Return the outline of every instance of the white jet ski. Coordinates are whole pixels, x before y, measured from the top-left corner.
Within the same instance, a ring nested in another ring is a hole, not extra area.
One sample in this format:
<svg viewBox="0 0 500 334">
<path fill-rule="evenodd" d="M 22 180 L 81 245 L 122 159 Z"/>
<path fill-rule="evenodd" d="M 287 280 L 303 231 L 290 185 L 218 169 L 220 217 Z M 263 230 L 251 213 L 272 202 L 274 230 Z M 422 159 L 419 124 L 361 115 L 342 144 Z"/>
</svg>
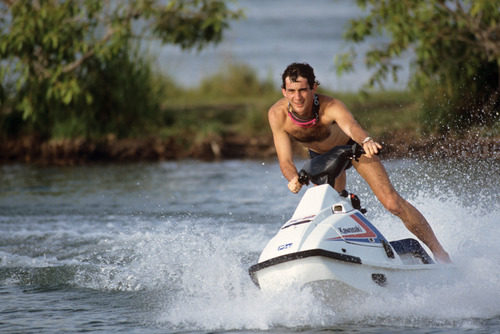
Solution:
<svg viewBox="0 0 500 334">
<path fill-rule="evenodd" d="M 363 214 L 367 211 L 361 208 L 357 196 L 344 192 L 340 194 L 333 188 L 335 178 L 350 164 L 352 159 L 357 159 L 364 152 L 358 144 L 336 147 L 327 153 L 308 160 L 299 174 L 301 183 L 308 184 L 310 180 L 317 185 L 308 189 L 299 203 L 291 219 L 286 222 L 268 243 L 262 252 L 257 263 L 248 269 L 253 282 L 263 290 L 279 290 L 292 285 L 302 286 L 309 283 L 321 281 L 331 283 L 339 283 L 367 293 L 393 286 L 409 284 L 407 278 L 412 281 L 426 279 L 418 275 L 428 273 L 443 266 L 435 263 L 417 240 L 411 238 L 389 242 L 384 236 Z"/>
</svg>

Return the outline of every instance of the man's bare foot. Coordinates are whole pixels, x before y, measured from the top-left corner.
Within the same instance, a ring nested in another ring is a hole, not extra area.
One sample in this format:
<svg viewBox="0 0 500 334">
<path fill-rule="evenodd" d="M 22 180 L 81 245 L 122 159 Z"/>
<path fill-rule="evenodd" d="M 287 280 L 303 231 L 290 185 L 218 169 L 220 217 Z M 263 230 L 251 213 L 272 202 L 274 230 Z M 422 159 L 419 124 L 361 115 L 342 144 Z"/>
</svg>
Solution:
<svg viewBox="0 0 500 334">
<path fill-rule="evenodd" d="M 448 263 L 452 263 L 451 259 L 447 252 L 443 251 L 439 254 L 435 253 L 434 256 L 434 257 L 438 263 L 446 264 Z"/>
</svg>

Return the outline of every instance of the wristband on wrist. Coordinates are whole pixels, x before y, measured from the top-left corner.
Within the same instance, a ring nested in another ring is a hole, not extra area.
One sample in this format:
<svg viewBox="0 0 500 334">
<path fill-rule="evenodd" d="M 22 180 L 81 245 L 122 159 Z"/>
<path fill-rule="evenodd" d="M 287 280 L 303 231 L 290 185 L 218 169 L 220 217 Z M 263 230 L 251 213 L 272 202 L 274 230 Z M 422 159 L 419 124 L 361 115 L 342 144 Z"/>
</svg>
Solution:
<svg viewBox="0 0 500 334">
<path fill-rule="evenodd" d="M 368 136 L 368 137 L 365 138 L 362 142 L 363 145 L 367 143 L 368 142 L 374 140 L 372 138 Z"/>
</svg>

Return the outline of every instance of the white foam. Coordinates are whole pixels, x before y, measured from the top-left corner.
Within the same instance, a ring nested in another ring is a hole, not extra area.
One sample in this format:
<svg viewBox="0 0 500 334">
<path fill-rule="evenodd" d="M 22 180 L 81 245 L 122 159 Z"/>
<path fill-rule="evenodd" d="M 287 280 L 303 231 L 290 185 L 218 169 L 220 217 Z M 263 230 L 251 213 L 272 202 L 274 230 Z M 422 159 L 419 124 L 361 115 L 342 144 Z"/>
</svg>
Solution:
<svg viewBox="0 0 500 334">
<path fill-rule="evenodd" d="M 250 281 L 247 271 L 248 250 L 252 250 L 253 262 L 269 234 L 268 230 L 242 225 L 241 229 L 221 229 L 201 238 L 184 234 L 185 251 L 182 260 L 184 264 L 175 297 L 165 302 L 157 317 L 159 323 L 176 328 L 193 328 L 203 330 L 257 329 L 264 330 L 275 327 L 327 326 L 358 321 L 367 323 L 409 326 L 426 326 L 475 328 L 478 319 L 486 319 L 500 315 L 500 245 L 494 236 L 497 232 L 500 210 L 493 202 L 489 211 L 480 210 L 475 204 L 464 207 L 463 199 L 450 192 L 435 188 L 438 198 L 422 191 L 410 199 L 427 217 L 440 240 L 452 257 L 457 268 L 452 277 L 444 276 L 441 282 L 415 287 L 409 287 L 404 293 L 387 291 L 384 295 L 357 297 L 348 293 L 337 300 L 316 298 L 315 292 L 310 289 L 294 290 L 270 295 L 259 291 Z M 387 213 L 378 213 L 376 219 L 384 233 L 391 234 L 390 238 L 408 237 L 409 233 L 398 219 Z"/>
</svg>

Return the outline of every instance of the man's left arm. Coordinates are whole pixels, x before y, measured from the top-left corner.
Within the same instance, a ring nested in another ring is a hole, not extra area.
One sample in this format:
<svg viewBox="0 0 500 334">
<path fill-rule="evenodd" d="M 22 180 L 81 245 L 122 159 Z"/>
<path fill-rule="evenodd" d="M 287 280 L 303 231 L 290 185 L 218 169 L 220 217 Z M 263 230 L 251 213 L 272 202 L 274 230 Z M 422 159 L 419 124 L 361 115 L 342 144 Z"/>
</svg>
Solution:
<svg viewBox="0 0 500 334">
<path fill-rule="evenodd" d="M 351 113 L 342 102 L 336 100 L 335 104 L 331 106 L 329 111 L 331 112 L 334 119 L 345 134 L 362 146 L 365 151 L 368 158 L 371 158 L 372 156 L 377 154 L 382 147 L 382 145 L 372 139 L 369 135 L 359 124 Z"/>
</svg>

